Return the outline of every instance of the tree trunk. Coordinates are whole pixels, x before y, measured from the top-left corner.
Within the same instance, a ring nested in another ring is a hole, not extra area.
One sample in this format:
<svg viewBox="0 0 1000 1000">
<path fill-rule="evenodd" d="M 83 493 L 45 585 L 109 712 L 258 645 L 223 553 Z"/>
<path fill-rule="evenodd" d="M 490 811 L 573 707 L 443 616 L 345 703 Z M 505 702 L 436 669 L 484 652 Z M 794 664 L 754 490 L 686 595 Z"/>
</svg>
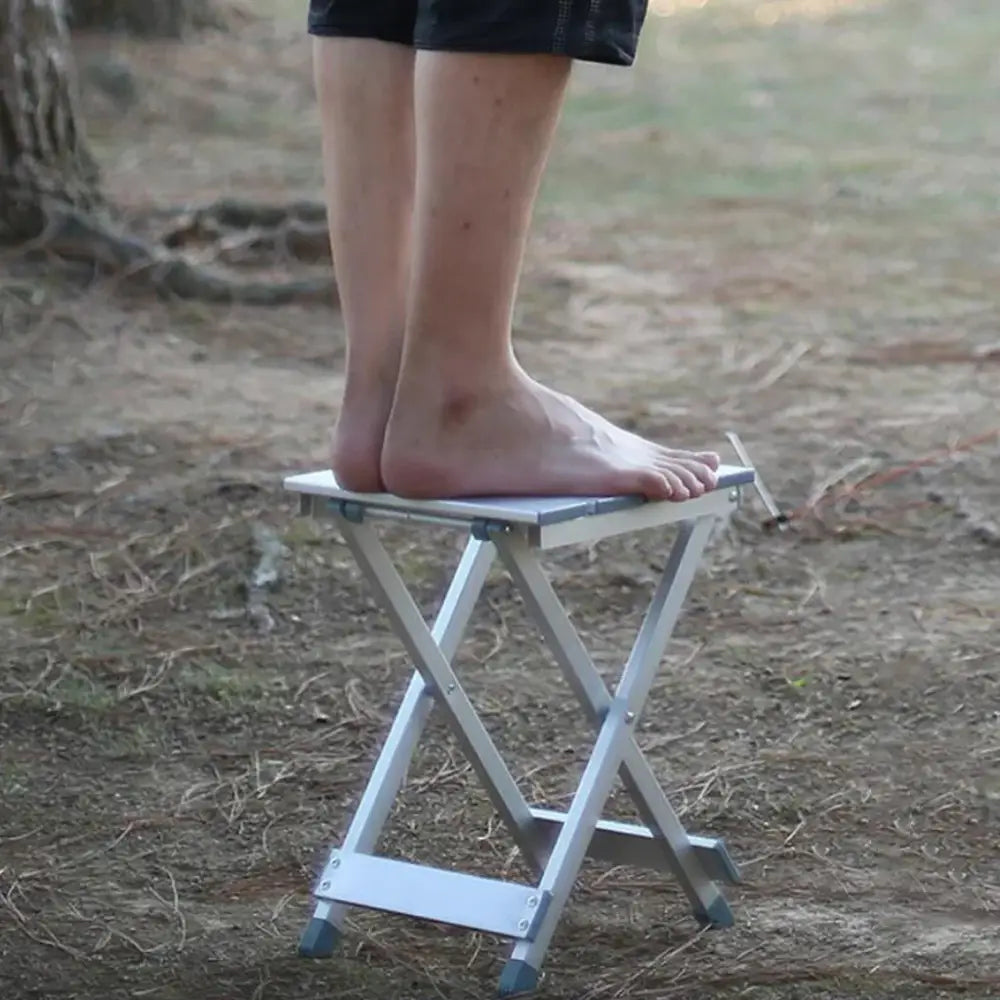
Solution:
<svg viewBox="0 0 1000 1000">
<path fill-rule="evenodd" d="M 109 31 L 120 31 L 143 37 L 180 38 L 193 29 L 222 26 L 221 19 L 209 0 L 68 0 L 68 19 L 71 27 Z"/>
<path fill-rule="evenodd" d="M 0 0 L 0 242 L 22 241 L 36 236 L 45 228 L 47 204 L 54 203 L 90 212 L 101 203 L 98 169 L 88 147 L 78 107 L 76 82 L 65 20 L 63 0 Z"/>
<path fill-rule="evenodd" d="M 293 302 L 329 302 L 337 292 L 331 275 L 284 282 L 231 277 L 202 268 L 159 244 L 151 244 L 124 233 L 111 223 L 101 192 L 98 169 L 87 144 L 80 115 L 63 0 L 0 0 L 0 244 L 27 243 L 26 250 L 48 252 L 60 258 L 82 260 L 104 272 L 126 276 L 131 284 L 150 288 L 165 296 L 221 303 L 240 302 L 270 306 Z M 277 242 L 277 231 L 259 237 L 264 244 Z M 292 205 L 283 213 L 286 218 L 305 214 Z M 312 218 L 322 213 L 321 206 L 309 208 Z M 252 220 L 254 212 L 242 214 Z"/>
</svg>

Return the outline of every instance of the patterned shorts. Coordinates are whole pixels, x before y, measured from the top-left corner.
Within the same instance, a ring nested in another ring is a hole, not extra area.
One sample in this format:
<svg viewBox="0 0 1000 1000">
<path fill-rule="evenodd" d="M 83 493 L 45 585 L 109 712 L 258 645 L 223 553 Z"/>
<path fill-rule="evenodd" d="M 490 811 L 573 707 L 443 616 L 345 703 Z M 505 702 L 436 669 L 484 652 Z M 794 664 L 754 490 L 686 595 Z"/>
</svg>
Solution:
<svg viewBox="0 0 1000 1000">
<path fill-rule="evenodd" d="M 308 20 L 309 31 L 312 35 L 372 38 L 428 50 L 490 53 L 555 54 L 585 61 L 630 66 L 634 60 L 640 32 L 646 14 L 647 0 L 310 0 Z"/>
</svg>

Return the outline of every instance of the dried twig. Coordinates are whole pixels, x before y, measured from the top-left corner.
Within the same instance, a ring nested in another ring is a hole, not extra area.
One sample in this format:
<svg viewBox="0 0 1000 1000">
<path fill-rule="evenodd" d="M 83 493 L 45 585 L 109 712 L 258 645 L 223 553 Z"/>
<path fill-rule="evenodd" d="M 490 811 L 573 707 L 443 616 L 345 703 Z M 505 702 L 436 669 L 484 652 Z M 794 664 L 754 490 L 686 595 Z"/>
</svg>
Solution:
<svg viewBox="0 0 1000 1000">
<path fill-rule="evenodd" d="M 948 448 L 939 450 L 920 459 L 868 475 L 853 483 L 836 490 L 831 489 L 846 476 L 845 470 L 841 470 L 833 478 L 827 477 L 822 490 L 816 489 L 806 503 L 788 515 L 790 520 L 797 520 L 811 513 L 815 513 L 820 507 L 832 501 L 854 496 L 858 493 L 886 485 L 910 474 L 917 470 L 944 462 L 963 452 L 967 452 L 1000 439 L 1000 427 L 988 432 L 963 440 Z M 851 466 L 863 464 L 861 459 Z M 846 472 L 855 471 L 849 466 Z"/>
<path fill-rule="evenodd" d="M 620 981 L 616 980 L 607 985 L 593 989 L 584 994 L 581 1000 L 600 1000 L 603 996 L 615 1000 L 634 995 L 634 986 L 638 981 L 669 962 L 697 943 L 710 929 L 707 925 L 676 947 L 666 949 L 652 959 L 642 964 L 632 973 Z"/>
<path fill-rule="evenodd" d="M 812 343 L 807 341 L 801 341 L 765 374 L 751 390 L 751 392 L 759 392 L 771 387 L 792 370 L 795 366 L 812 348 Z"/>
<path fill-rule="evenodd" d="M 169 901 L 162 896 L 152 884 L 149 888 L 152 895 L 173 913 L 178 923 L 178 941 L 176 945 L 176 950 L 179 954 L 184 948 L 187 937 L 187 930 L 186 919 L 180 907 L 178 890 L 175 878 L 168 868 L 161 868 L 169 880 L 171 891 L 171 897 Z"/>
<path fill-rule="evenodd" d="M 44 937 L 37 934 L 32 930 L 27 917 L 18 909 L 11 898 L 14 889 L 10 889 L 6 894 L 0 893 L 0 907 L 6 908 L 23 934 L 31 940 L 41 945 L 56 948 L 78 961 L 84 960 L 86 956 L 80 951 L 65 944 L 40 920 L 34 919 L 33 924 L 41 930 Z"/>
</svg>

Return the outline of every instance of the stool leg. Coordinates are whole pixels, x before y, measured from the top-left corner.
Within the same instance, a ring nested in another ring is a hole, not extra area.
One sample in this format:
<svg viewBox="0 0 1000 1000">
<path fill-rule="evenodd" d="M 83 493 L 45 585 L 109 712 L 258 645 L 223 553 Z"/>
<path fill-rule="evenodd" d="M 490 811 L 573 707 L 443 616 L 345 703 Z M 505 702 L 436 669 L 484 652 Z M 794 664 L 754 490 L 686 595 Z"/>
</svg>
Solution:
<svg viewBox="0 0 1000 1000">
<path fill-rule="evenodd" d="M 565 676 L 594 723 L 599 725 L 612 700 L 598 671 L 533 552 L 518 538 L 501 538 L 496 542 L 501 558 L 534 618 L 539 625 Z M 626 745 L 621 773 L 623 783 L 637 806 L 644 823 L 660 838 L 667 862 L 679 884 L 690 900 L 695 917 L 701 922 L 719 926 L 731 926 L 733 918 L 725 899 L 692 850 L 689 836 L 669 802 L 652 768 L 633 738 Z M 685 533 L 675 544 L 675 558 L 701 559 L 702 548 Z M 652 607 L 666 603 L 666 591 L 676 586 L 676 575 L 668 565 L 664 578 L 668 582 L 653 599 Z"/>
<path fill-rule="evenodd" d="M 538 888 L 548 901 L 546 911 L 531 939 L 516 942 L 501 979 L 501 995 L 510 995 L 511 986 L 536 978 L 554 932 L 625 754 L 634 742 L 633 728 L 644 704 L 714 524 L 709 518 L 683 524 L 612 699 L 602 684 L 606 709 L 592 754 L 558 836 Z M 554 650 L 571 672 L 585 705 L 591 704 L 586 692 L 597 698 L 594 677 L 582 662 L 567 654 L 560 640 L 569 641 L 562 628 L 557 636 L 551 627 L 561 606 L 550 588 L 551 600 L 544 600 L 539 622 L 550 638 L 556 640 Z M 517 583 L 539 583 L 531 571 L 538 564 L 518 539 L 498 538 L 494 542 Z M 526 586 L 521 593 L 535 607 L 539 590 Z"/>
<path fill-rule="evenodd" d="M 337 850 L 355 853 L 371 853 L 375 848 L 435 701 L 419 671 L 415 670 L 342 844 Z M 487 576 L 495 554 L 492 544 L 470 539 L 442 603 L 431 634 L 445 656 L 451 659 L 457 650 Z M 347 907 L 342 904 L 319 899 L 312 917 L 300 939 L 299 954 L 309 958 L 323 958 L 331 955 L 339 939 Z"/>
<path fill-rule="evenodd" d="M 590 758 L 538 886 L 540 897 L 547 899 L 547 907 L 531 939 L 517 941 L 501 975 L 499 995 L 503 997 L 532 988 L 537 978 L 551 939 L 585 856 L 595 828 L 612 787 L 620 763 L 622 746 L 629 729 L 625 704 L 618 701 L 610 710 L 602 726 Z"/>
<path fill-rule="evenodd" d="M 365 523 L 353 523 L 339 516 L 341 531 L 356 560 L 373 588 L 382 606 L 428 687 L 433 689 L 436 703 L 496 809 L 528 863 L 540 871 L 545 855 L 545 844 L 529 807 L 497 748 L 468 698 L 449 662 L 428 628 L 418 608 L 373 530 Z"/>
</svg>

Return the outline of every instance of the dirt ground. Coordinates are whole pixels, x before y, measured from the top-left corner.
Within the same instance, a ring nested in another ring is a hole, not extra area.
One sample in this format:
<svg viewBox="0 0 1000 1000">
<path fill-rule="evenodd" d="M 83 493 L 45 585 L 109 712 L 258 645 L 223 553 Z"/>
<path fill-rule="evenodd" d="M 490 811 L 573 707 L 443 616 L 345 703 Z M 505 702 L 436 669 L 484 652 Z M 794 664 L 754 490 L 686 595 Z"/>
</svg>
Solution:
<svg viewBox="0 0 1000 1000">
<path fill-rule="evenodd" d="M 532 372 L 656 438 L 728 451 L 723 432 L 737 429 L 793 523 L 787 532 L 767 531 L 755 500 L 713 544 L 641 726 L 642 742 L 692 831 L 724 835 L 746 878 L 731 894 L 737 925 L 728 931 L 699 932 L 675 886 L 659 875 L 589 864 L 550 952 L 540 995 L 565 1000 L 636 998 L 899 998 L 1000 997 L 1000 531 L 994 517 L 1000 444 L 998 305 L 1000 10 L 974 0 L 674 2 L 657 4 L 634 72 L 584 68 L 577 74 L 538 214 L 517 317 L 517 349 Z M 294 953 L 323 851 L 342 834 L 409 670 L 335 532 L 295 518 L 280 476 L 320 466 L 339 391 L 344 338 L 336 310 L 319 305 L 256 309 L 159 302 L 77 272 L 8 255 L 0 273 L 0 994 L 6 999 L 462 998 L 491 996 L 508 945 L 485 936 L 356 912 L 340 956 L 311 964 Z M 236 195 L 271 202 L 319 195 L 320 164 L 301 3 L 268 4 L 236 31 L 169 46 L 100 39 L 79 41 L 88 124 L 110 196 L 147 230 L 154 211 Z M 564 805 L 589 749 L 589 736 L 504 577 L 496 573 L 458 661 L 472 696 L 535 802 Z M 509 843 L 444 730 L 433 726 L 382 849 L 486 873 L 516 869 Z M 641 614 L 667 539 L 643 535 L 553 557 L 552 578 L 610 677 Z M 431 614 L 462 540 L 394 528 L 385 537 Z M 270 527 L 288 549 L 266 619 L 245 613 L 257 537 Z M 267 273 L 310 271 L 275 259 Z M 107 81 L 133 80 L 134 95 Z"/>
</svg>

